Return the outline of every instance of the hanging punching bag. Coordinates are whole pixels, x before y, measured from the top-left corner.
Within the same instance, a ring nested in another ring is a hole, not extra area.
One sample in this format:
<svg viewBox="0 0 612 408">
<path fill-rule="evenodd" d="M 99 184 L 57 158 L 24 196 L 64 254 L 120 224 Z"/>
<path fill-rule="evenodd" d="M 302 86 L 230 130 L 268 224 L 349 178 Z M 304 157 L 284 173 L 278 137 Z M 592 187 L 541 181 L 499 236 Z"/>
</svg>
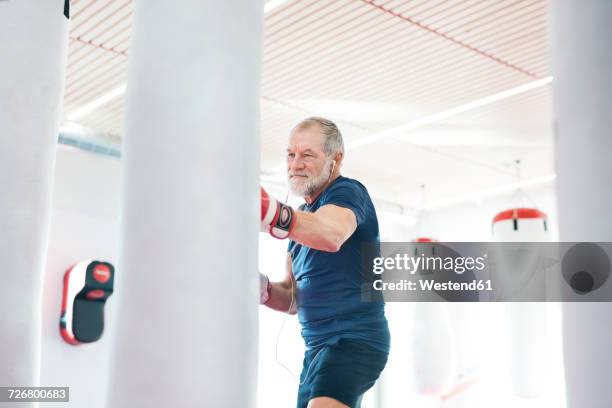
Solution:
<svg viewBox="0 0 612 408">
<path fill-rule="evenodd" d="M 541 395 L 545 378 L 545 357 L 547 350 L 545 342 L 546 312 L 545 303 L 525 302 L 506 303 L 506 310 L 509 328 L 509 336 L 513 386 L 514 393 L 518 396 L 525 398 L 533 398 Z M 549 242 L 552 238 L 547 215 L 536 208 L 513 208 L 498 213 L 493 219 L 492 227 L 493 241 L 514 243 Z M 528 280 L 530 276 L 519 276 L 530 269 L 533 258 L 525 255 L 519 255 L 507 261 L 509 267 L 504 269 L 503 273 L 514 274 L 518 276 L 505 277 L 509 281 L 518 282 Z M 532 248 L 526 248 L 525 254 L 533 254 Z"/>
<path fill-rule="evenodd" d="M 260 72 L 263 24 L 262 2 L 247 0 L 185 0 L 181 2 L 138 0 L 134 4 L 133 36 L 129 60 L 122 166 L 122 187 L 119 256 L 115 286 L 117 316 L 107 404 L 108 408 L 167 407 L 254 407 L 256 403 L 258 286 L 257 249 L 260 213 L 259 196 L 259 124 Z"/>
<path fill-rule="evenodd" d="M 499 213 L 493 218 L 492 229 L 493 240 L 497 242 L 549 242 L 552 238 L 547 215 L 538 209 L 532 208 L 512 208 Z"/>
<path fill-rule="evenodd" d="M 41 338 L 41 307 L 43 272 L 46 256 L 55 155 L 62 104 L 68 37 L 68 0 L 31 0 L 27 1 L 0 1 L 0 109 L 0 258 L 2 265 L 0 272 L 0 332 L 2 336 L 0 352 L 0 386 L 36 386 L 39 379 Z M 23 402 L 20 407 L 33 407 L 35 403 Z"/>
<path fill-rule="evenodd" d="M 408 346 L 410 351 L 409 378 L 412 378 L 415 391 L 423 395 L 441 397 L 449 392 L 454 387 L 456 376 L 456 353 L 454 337 L 446 303 L 440 302 L 415 302 Z"/>
<path fill-rule="evenodd" d="M 456 350 L 454 346 L 453 335 L 450 319 L 447 309 L 447 305 L 443 302 L 415 302 L 410 327 L 410 333 L 408 341 L 410 360 L 408 366 L 409 378 L 412 378 L 414 390 L 420 394 L 438 398 L 452 390 L 456 376 Z M 422 256 L 433 256 L 435 252 L 434 246 L 427 243 L 438 242 L 434 238 L 419 237 L 411 241 L 420 245 L 414 245 L 414 251 L 411 255 L 415 257 Z"/>
</svg>

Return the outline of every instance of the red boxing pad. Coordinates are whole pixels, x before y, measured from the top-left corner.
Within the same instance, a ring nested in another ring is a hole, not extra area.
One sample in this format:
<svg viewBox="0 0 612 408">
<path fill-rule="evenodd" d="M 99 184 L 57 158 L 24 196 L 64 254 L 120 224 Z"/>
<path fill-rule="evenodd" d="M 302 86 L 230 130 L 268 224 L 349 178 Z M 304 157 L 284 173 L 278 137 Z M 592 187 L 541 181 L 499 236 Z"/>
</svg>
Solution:
<svg viewBox="0 0 612 408">
<path fill-rule="evenodd" d="M 67 343 L 75 345 L 97 341 L 102 335 L 104 328 L 104 308 L 106 300 L 113 293 L 114 273 L 114 268 L 110 263 L 98 261 L 87 260 L 79 263 L 68 269 L 64 276 L 64 282 L 60 323 L 60 332 L 62 337 Z"/>
</svg>

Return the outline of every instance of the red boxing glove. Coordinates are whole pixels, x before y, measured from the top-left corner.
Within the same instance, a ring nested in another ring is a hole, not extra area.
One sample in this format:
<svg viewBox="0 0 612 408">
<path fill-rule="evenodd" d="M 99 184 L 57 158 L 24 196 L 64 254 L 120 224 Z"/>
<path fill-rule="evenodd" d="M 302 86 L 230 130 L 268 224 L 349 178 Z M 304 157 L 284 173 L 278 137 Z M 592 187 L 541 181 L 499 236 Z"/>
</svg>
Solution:
<svg viewBox="0 0 612 408">
<path fill-rule="evenodd" d="M 261 220 L 262 230 L 268 231 L 273 237 L 280 239 L 288 238 L 295 224 L 295 214 L 293 209 L 287 204 L 281 203 L 267 193 L 264 189 L 260 187 L 261 199 Z"/>
</svg>

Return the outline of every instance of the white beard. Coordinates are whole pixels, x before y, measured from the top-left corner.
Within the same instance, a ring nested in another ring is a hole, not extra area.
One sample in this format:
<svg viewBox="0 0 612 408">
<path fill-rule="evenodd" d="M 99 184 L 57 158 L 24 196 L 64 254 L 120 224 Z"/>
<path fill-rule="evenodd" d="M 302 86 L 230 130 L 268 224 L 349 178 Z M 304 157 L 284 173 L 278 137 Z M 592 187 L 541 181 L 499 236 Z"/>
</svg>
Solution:
<svg viewBox="0 0 612 408">
<path fill-rule="evenodd" d="M 331 176 L 331 169 L 333 160 L 331 158 L 327 159 L 323 169 L 319 175 L 315 177 L 309 175 L 307 179 L 302 185 L 298 185 L 289 178 L 289 185 L 291 193 L 297 196 L 303 197 L 312 195 L 313 194 L 327 183 Z"/>
</svg>

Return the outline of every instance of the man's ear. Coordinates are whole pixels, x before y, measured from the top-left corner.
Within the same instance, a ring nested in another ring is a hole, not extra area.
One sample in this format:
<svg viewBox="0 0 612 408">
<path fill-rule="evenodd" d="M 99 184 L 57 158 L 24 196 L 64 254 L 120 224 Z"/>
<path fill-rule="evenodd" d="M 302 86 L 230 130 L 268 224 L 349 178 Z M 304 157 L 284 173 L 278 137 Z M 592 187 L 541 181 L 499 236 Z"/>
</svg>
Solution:
<svg viewBox="0 0 612 408">
<path fill-rule="evenodd" d="M 342 161 L 343 157 L 343 153 L 341 151 L 339 154 L 338 152 L 334 158 L 334 162 L 337 164 L 338 164 Z"/>
</svg>

